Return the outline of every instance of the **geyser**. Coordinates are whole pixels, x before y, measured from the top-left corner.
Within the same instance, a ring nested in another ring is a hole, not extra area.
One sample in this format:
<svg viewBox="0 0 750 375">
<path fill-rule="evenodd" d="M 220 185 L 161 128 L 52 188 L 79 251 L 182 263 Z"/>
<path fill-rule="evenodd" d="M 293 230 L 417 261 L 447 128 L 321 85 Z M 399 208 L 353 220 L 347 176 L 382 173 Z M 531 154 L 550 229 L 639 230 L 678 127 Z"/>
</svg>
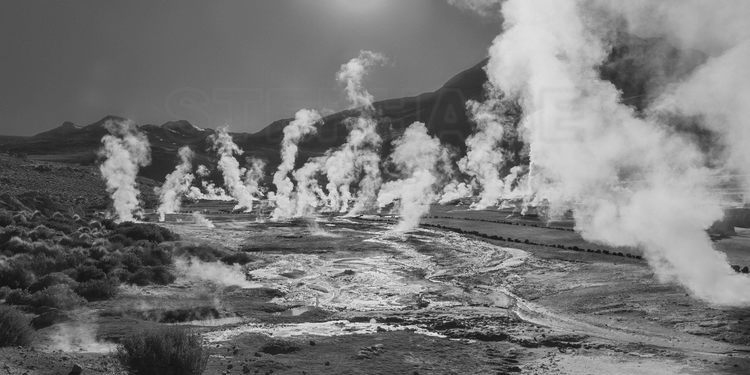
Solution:
<svg viewBox="0 0 750 375">
<path fill-rule="evenodd" d="M 273 181 L 276 188 L 275 197 L 275 202 L 276 206 L 271 217 L 275 220 L 287 219 L 295 215 L 296 207 L 296 203 L 292 196 L 294 185 L 288 174 L 294 170 L 297 155 L 299 142 L 306 136 L 315 133 L 316 129 L 315 124 L 321 120 L 321 116 L 316 111 L 312 110 L 302 109 L 295 114 L 295 119 L 288 124 L 283 130 L 284 136 L 281 145 L 281 161 L 273 178 Z"/>
<path fill-rule="evenodd" d="M 194 177 L 191 172 L 192 168 L 192 159 L 194 155 L 193 151 L 187 145 L 178 150 L 178 154 L 180 158 L 180 162 L 176 167 L 174 171 L 167 175 L 164 184 L 159 188 L 154 189 L 159 196 L 160 205 L 157 210 L 160 221 L 165 221 L 165 214 L 171 214 L 179 211 L 182 203 L 182 199 L 190 190 Z"/>
<path fill-rule="evenodd" d="M 233 140 L 226 127 L 218 129 L 216 134 L 211 136 L 212 146 L 219 158 L 218 167 L 222 174 L 225 186 L 228 192 L 237 202 L 235 210 L 243 209 L 247 212 L 252 212 L 254 198 L 252 190 L 245 185 L 243 178 L 247 172 L 246 168 L 241 168 L 239 162 L 234 155 L 240 156 L 245 152 L 237 146 Z"/>
<path fill-rule="evenodd" d="M 426 127 L 423 123 L 415 122 L 407 128 L 402 136 L 394 141 L 394 149 L 390 157 L 391 162 L 404 177 L 398 180 L 387 182 L 382 186 L 377 201 L 381 208 L 398 201 L 400 219 L 393 231 L 402 233 L 414 229 L 419 225 L 420 218 L 428 212 L 431 204 L 437 199 L 437 185 L 440 179 L 441 173 L 449 163 L 450 158 L 448 152 L 440 143 L 438 139 L 429 135 Z"/>
<path fill-rule="evenodd" d="M 531 170 L 529 178 L 530 193 L 541 199 L 549 199 L 552 210 L 574 208 L 577 228 L 586 239 L 614 245 L 640 247 L 661 280 L 677 280 L 697 297 L 716 304 L 741 305 L 750 303 L 750 279 L 731 271 L 724 254 L 714 250 L 705 229 L 723 216 L 719 201 L 712 190 L 715 163 L 725 164 L 734 160 L 709 160 L 694 141 L 669 127 L 651 109 L 641 113 L 623 103 L 620 91 L 611 83 L 600 78 L 598 70 L 608 56 L 611 37 L 619 26 L 626 25 L 630 33 L 649 36 L 668 36 L 694 48 L 705 42 L 704 51 L 716 55 L 684 82 L 674 82 L 658 102 L 660 112 L 676 109 L 704 115 L 707 124 L 726 136 L 726 143 L 737 153 L 739 143 L 747 149 L 743 120 L 735 117 L 740 109 L 729 95 L 699 91 L 711 87 L 722 94 L 730 87 L 744 95 L 746 78 L 739 78 L 727 87 L 718 87 L 713 77 L 730 74 L 734 77 L 747 77 L 746 64 L 731 64 L 742 59 L 748 27 L 741 31 L 730 27 L 747 24 L 747 3 L 729 1 L 714 3 L 687 1 L 645 2 L 530 0 L 510 0 L 501 5 L 505 30 L 493 43 L 487 68 L 489 79 L 496 89 L 521 103 L 523 110 L 522 124 L 524 139 L 530 146 Z M 601 22 L 601 15 L 628 22 Z M 694 27 L 699 35 L 687 34 L 685 27 Z M 679 36 L 694 35 L 698 40 L 680 40 Z M 737 10 L 726 11 L 731 4 Z M 716 29 L 698 26 L 715 25 Z M 710 23 L 715 17 L 723 21 Z"/>
<path fill-rule="evenodd" d="M 106 189 L 112 198 L 117 222 L 134 221 L 133 215 L 140 207 L 139 197 L 140 193 L 137 187 L 136 179 L 139 169 L 150 164 L 151 160 L 149 142 L 147 138 L 132 121 L 118 121 L 108 120 L 105 125 L 110 134 L 105 135 L 101 141 L 103 146 L 99 151 L 99 156 L 104 158 L 104 162 L 99 167 L 106 184 Z"/>
</svg>

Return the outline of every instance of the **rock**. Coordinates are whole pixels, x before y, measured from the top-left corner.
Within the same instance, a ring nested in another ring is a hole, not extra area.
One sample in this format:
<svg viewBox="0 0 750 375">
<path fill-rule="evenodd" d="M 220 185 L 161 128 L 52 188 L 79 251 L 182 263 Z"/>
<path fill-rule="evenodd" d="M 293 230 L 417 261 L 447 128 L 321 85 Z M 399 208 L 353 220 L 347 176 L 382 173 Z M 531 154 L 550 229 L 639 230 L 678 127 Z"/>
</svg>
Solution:
<svg viewBox="0 0 750 375">
<path fill-rule="evenodd" d="M 746 266 L 742 268 L 740 272 L 744 274 L 746 274 L 750 273 L 750 268 L 747 266 Z"/>
<path fill-rule="evenodd" d="M 74 364 L 71 370 L 68 374 L 69 375 L 78 375 L 82 374 L 83 370 L 83 369 L 80 365 L 76 364 Z"/>
<path fill-rule="evenodd" d="M 377 344 L 377 345 L 366 347 L 361 348 L 356 356 L 357 359 L 369 359 L 382 353 L 384 349 L 382 344 Z"/>
</svg>

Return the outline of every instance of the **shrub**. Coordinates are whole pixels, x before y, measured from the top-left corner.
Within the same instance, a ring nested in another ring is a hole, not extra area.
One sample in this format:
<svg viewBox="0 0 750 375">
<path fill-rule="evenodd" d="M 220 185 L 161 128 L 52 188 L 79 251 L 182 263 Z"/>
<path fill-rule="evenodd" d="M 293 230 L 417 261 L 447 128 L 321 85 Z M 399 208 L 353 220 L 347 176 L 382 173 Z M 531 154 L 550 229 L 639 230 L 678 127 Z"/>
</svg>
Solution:
<svg viewBox="0 0 750 375">
<path fill-rule="evenodd" d="M 0 265 L 0 286 L 6 286 L 12 289 L 22 288 L 21 289 L 29 287 L 35 280 L 35 275 L 27 269 L 15 264 L 8 265 Z"/>
<path fill-rule="evenodd" d="M 152 284 L 167 285 L 175 281 L 176 277 L 171 273 L 167 267 L 163 266 L 158 266 L 154 267 L 143 267 L 138 270 L 127 280 L 132 284 L 143 286 Z"/>
<path fill-rule="evenodd" d="M 132 374 L 139 375 L 195 375 L 202 374 L 206 367 L 209 352 L 201 346 L 201 338 L 199 334 L 179 327 L 168 326 L 152 330 L 139 332 L 123 339 L 115 354 L 116 359 Z"/>
<path fill-rule="evenodd" d="M 77 294 L 67 285 L 55 285 L 32 294 L 30 304 L 35 307 L 48 307 L 66 310 L 70 310 L 85 304 L 85 300 Z"/>
<path fill-rule="evenodd" d="M 223 257 L 227 256 L 226 252 L 211 246 L 203 244 L 194 245 L 182 246 L 178 247 L 175 251 L 177 255 L 188 257 L 195 257 L 199 259 L 204 262 L 215 262 L 219 259 Z"/>
<path fill-rule="evenodd" d="M 237 264 L 241 265 L 245 265 L 258 259 L 251 255 L 244 252 L 238 252 L 233 254 L 227 255 L 221 258 L 222 262 L 229 265 Z"/>
<path fill-rule="evenodd" d="M 5 210 L 0 210 L 0 227 L 5 227 L 10 225 L 14 223 L 12 214 L 9 211 Z"/>
<path fill-rule="evenodd" d="M 32 252 L 33 248 L 33 244 L 18 237 L 13 237 L 8 241 L 6 242 L 4 247 L 6 251 L 8 251 L 13 254 L 19 254 L 19 253 L 23 254 Z"/>
<path fill-rule="evenodd" d="M 10 305 L 26 305 L 30 304 L 31 296 L 26 290 L 20 289 L 15 289 L 10 291 L 6 297 L 5 302 Z"/>
<path fill-rule="evenodd" d="M 108 279 L 103 279 L 99 280 L 91 280 L 80 284 L 75 288 L 75 292 L 89 301 L 105 300 L 113 298 L 117 295 L 119 284 L 118 280 Z"/>
<path fill-rule="evenodd" d="M 50 239 L 54 237 L 57 233 L 55 230 L 51 229 L 44 225 L 39 225 L 30 231 L 28 234 L 31 239 L 35 241 L 42 239 Z"/>
<path fill-rule="evenodd" d="M 177 235 L 167 229 L 154 224 L 147 224 L 126 222 L 118 225 L 115 229 L 115 233 L 122 235 L 134 241 L 145 240 L 150 242 L 159 243 L 166 241 L 173 241 L 179 238 Z"/>
<path fill-rule="evenodd" d="M 31 329 L 29 320 L 18 310 L 10 306 L 0 305 L 0 347 L 15 346 L 28 346 L 32 340 L 33 330 Z"/>
<path fill-rule="evenodd" d="M 6 298 L 10 293 L 12 289 L 6 286 L 2 286 L 1 288 L 0 286 L 0 300 L 2 300 Z"/>
<path fill-rule="evenodd" d="M 78 284 L 71 277 L 63 273 L 59 272 L 53 272 L 42 277 L 28 287 L 29 292 L 32 293 L 45 289 L 51 286 L 58 285 L 67 285 L 74 288 Z"/>
<path fill-rule="evenodd" d="M 107 276 L 103 271 L 95 266 L 91 265 L 84 264 L 79 266 L 75 269 L 75 280 L 79 282 L 86 282 L 92 280 L 96 280 L 103 279 Z"/>
</svg>

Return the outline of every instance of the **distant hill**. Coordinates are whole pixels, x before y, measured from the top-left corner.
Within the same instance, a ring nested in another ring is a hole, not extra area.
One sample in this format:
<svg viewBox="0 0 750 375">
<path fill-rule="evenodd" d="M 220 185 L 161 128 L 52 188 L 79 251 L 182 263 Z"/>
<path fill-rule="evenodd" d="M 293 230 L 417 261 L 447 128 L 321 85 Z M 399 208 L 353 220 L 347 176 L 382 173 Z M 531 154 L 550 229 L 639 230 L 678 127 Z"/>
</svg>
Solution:
<svg viewBox="0 0 750 375">
<path fill-rule="evenodd" d="M 471 124 L 466 115 L 464 106 L 465 100 L 481 98 L 486 77 L 483 68 L 485 60 L 453 78 L 438 90 L 413 97 L 385 100 L 373 104 L 379 116 L 378 129 L 386 141 L 398 136 L 409 125 L 415 121 L 425 122 L 433 134 L 437 134 L 442 141 L 459 149 L 463 148 L 465 138 L 471 133 Z M 50 130 L 28 137 L 0 136 L 0 151 L 15 154 L 21 154 L 35 160 L 62 162 L 89 165 L 96 163 L 97 151 L 101 145 L 101 139 L 107 132 L 103 125 L 110 120 L 125 120 L 117 116 L 107 116 L 91 124 L 83 126 L 68 122 Z M 196 153 L 196 164 L 212 165 L 215 161 L 213 154 L 208 151 L 207 137 L 215 133 L 214 129 L 203 129 L 183 120 L 157 125 L 138 125 L 148 137 L 152 148 L 152 164 L 141 171 L 141 175 L 159 181 L 175 167 L 177 150 L 184 145 L 190 146 Z M 232 133 L 235 142 L 245 150 L 245 157 L 259 157 L 268 161 L 271 168 L 279 163 L 279 145 L 283 136 L 283 128 L 293 119 L 284 119 L 276 121 L 260 131 L 252 134 L 244 133 Z M 343 144 L 348 133 L 344 120 L 358 114 L 358 110 L 348 110 L 325 117 L 323 123 L 319 125 L 318 133 L 300 144 L 301 162 L 311 155 L 320 155 L 328 149 Z"/>
<path fill-rule="evenodd" d="M 484 93 L 483 87 L 487 80 L 484 60 L 452 78 L 436 91 L 410 97 L 384 100 L 374 103 L 378 117 L 378 130 L 384 140 L 383 156 L 389 154 L 389 142 L 400 135 L 406 127 L 415 121 L 425 122 L 431 134 L 436 135 L 444 144 L 449 145 L 460 155 L 465 151 L 465 140 L 473 131 L 473 125 L 467 116 L 464 105 L 467 100 L 482 100 Z M 617 45 L 611 52 L 609 60 L 600 68 L 601 76 L 615 84 L 622 92 L 625 103 L 640 110 L 648 100 L 648 93 L 666 77 L 684 75 L 706 57 L 695 52 L 682 52 L 657 39 L 643 39 L 622 35 Z M 26 155 L 31 159 L 73 163 L 88 165 L 95 163 L 101 139 L 107 132 L 103 125 L 109 120 L 123 120 L 116 116 L 108 116 L 84 127 L 67 121 L 54 129 L 29 137 L 0 136 L 0 151 Z M 196 152 L 197 164 L 214 165 L 215 157 L 207 149 L 207 139 L 215 130 L 199 128 L 186 121 L 174 121 L 159 125 L 141 125 L 140 129 L 146 133 L 151 143 L 153 163 L 141 171 L 142 176 L 159 181 L 174 168 L 176 161 L 176 150 L 187 144 Z M 359 114 L 357 109 L 339 112 L 325 117 L 323 123 L 318 126 L 318 133 L 301 142 L 299 164 L 303 163 L 308 157 L 323 154 L 326 150 L 343 144 L 348 133 L 345 120 Z M 283 119 L 274 122 L 256 133 L 233 133 L 236 143 L 246 151 L 245 156 L 259 157 L 268 161 L 270 169 L 279 163 L 279 145 L 283 136 L 283 128 L 293 119 Z M 512 144 L 513 152 L 519 155 L 522 144 Z M 663 59 L 643 58 L 657 54 L 667 57 Z M 696 129 L 696 134 L 703 138 L 703 129 Z M 516 154 L 517 162 L 523 162 Z M 653 61 L 661 61 L 659 66 Z"/>
</svg>

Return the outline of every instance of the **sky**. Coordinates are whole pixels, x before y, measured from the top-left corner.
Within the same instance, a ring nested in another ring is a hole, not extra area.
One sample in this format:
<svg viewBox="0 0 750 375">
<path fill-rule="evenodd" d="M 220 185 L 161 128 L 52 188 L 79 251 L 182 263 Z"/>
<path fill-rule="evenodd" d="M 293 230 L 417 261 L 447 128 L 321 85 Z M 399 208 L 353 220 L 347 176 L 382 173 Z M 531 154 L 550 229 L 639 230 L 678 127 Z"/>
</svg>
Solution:
<svg viewBox="0 0 750 375">
<path fill-rule="evenodd" d="M 347 107 L 342 89 L 334 77 L 340 66 L 364 49 L 384 53 L 391 63 L 375 70 L 367 80 L 367 86 L 377 99 L 397 98 L 435 90 L 454 75 L 480 61 L 500 29 L 500 23 L 454 7 L 441 0 L 69 0 L 7 0 L 0 14 L 0 135 L 32 135 L 69 121 L 84 126 L 110 114 L 130 118 L 141 124 L 158 124 L 183 118 L 202 128 L 228 125 L 232 131 L 254 132 L 279 119 L 292 117 L 296 110 L 305 107 L 330 113 Z"/>
</svg>

